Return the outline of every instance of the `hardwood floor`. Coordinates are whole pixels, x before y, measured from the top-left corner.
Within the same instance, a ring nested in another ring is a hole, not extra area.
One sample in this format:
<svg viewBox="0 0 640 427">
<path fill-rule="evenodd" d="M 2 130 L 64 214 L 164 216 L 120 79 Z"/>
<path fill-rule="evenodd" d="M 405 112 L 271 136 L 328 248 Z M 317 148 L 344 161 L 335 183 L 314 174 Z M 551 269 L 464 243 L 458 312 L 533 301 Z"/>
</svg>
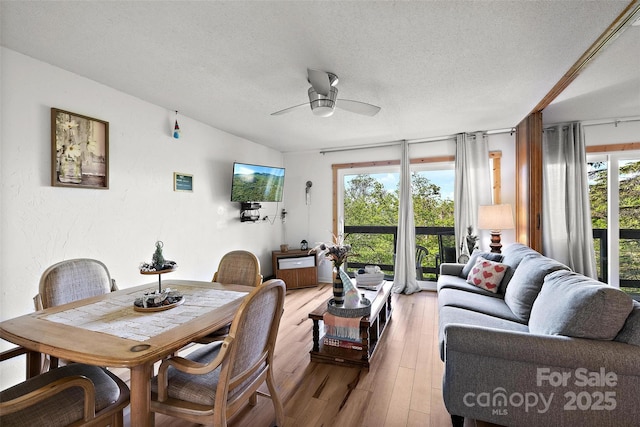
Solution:
<svg viewBox="0 0 640 427">
<path fill-rule="evenodd" d="M 310 362 L 309 353 L 312 346 L 312 323 L 307 314 L 331 295 L 331 285 L 322 283 L 319 287 L 288 291 L 277 343 L 274 364 L 276 380 L 286 415 L 286 427 L 328 426 L 403 426 L 442 427 L 451 425 L 450 417 L 443 404 L 441 386 L 443 366 L 438 354 L 437 294 L 425 291 L 411 295 L 394 295 L 392 319 L 376 351 L 370 371 Z M 270 399 L 259 397 L 256 407 L 246 407 L 228 424 L 232 427 L 257 426 L 272 426 L 276 420 Z M 195 424 L 157 414 L 156 427 L 187 427 Z M 114 369 L 115 373 L 128 380 L 128 370 Z M 467 420 L 465 426 L 475 426 L 474 422 Z M 125 425 L 128 426 L 128 414 L 125 414 Z"/>
</svg>

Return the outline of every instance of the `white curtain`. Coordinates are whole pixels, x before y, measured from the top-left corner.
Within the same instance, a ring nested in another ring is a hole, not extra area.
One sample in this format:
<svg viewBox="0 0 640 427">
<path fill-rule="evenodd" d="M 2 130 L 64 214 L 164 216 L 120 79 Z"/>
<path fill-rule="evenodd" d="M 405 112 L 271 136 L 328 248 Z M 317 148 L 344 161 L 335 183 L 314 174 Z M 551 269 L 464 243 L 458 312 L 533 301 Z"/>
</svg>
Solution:
<svg viewBox="0 0 640 427">
<path fill-rule="evenodd" d="M 545 130 L 543 136 L 543 250 L 546 255 L 565 264 L 578 273 L 597 279 L 596 265 L 592 231 L 585 143 L 583 129 L 581 123 L 572 123 L 568 125 L 559 125 Z"/>
<path fill-rule="evenodd" d="M 457 245 L 456 254 L 460 256 L 460 246 L 467 232 L 467 227 L 472 226 L 474 234 L 478 234 L 477 223 L 478 206 L 492 204 L 492 190 L 490 174 L 490 166 L 487 136 L 480 131 L 473 135 L 467 134 L 458 134 L 456 140 L 455 173 L 454 208 L 454 226 Z"/>
<path fill-rule="evenodd" d="M 411 176 L 409 152 L 409 146 L 407 141 L 403 141 L 401 145 L 402 151 L 401 162 L 398 228 L 393 291 L 397 293 L 401 293 L 410 294 L 421 290 L 417 282 L 416 274 L 415 253 L 416 244 L 415 241 L 415 225 L 411 187 Z"/>
</svg>

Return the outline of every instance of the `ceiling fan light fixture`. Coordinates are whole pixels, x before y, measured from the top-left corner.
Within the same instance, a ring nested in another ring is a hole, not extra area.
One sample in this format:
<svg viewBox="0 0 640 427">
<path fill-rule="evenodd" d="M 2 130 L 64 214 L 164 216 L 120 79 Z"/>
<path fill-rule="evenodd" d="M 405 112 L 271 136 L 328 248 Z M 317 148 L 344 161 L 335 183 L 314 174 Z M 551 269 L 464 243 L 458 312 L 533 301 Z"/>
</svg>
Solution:
<svg viewBox="0 0 640 427">
<path fill-rule="evenodd" d="M 338 91 L 336 87 L 331 87 L 330 91 L 328 96 L 324 96 L 320 94 L 318 94 L 314 88 L 310 87 L 308 91 L 309 100 L 311 109 L 314 115 L 322 117 L 328 117 L 332 115 L 335 109 L 336 102 Z"/>
</svg>

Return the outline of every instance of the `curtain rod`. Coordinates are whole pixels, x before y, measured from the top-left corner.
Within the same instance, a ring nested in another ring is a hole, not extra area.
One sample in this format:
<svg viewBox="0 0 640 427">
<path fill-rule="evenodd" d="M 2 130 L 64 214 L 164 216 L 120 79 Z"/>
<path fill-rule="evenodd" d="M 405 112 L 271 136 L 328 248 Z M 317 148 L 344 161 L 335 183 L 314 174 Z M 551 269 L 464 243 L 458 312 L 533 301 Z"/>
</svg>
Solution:
<svg viewBox="0 0 640 427">
<path fill-rule="evenodd" d="M 366 149 L 381 148 L 399 145 L 404 141 L 402 140 L 395 140 L 386 142 L 362 145 L 357 145 L 353 146 L 329 148 L 320 150 L 320 154 L 349 151 Z M 409 145 L 416 144 L 438 142 L 451 140 L 455 140 L 457 135 L 449 135 L 447 136 L 443 136 L 427 138 L 414 139 L 406 140 Z M 503 129 L 487 131 L 479 131 L 485 133 L 488 135 L 494 135 L 498 134 L 511 133 L 515 132 L 515 128 L 509 128 L 507 129 Z M 470 136 L 475 133 L 467 132 Z"/>
<path fill-rule="evenodd" d="M 319 153 L 322 154 L 338 152 L 351 151 L 366 149 L 371 149 L 388 147 L 398 145 L 403 141 L 401 140 L 395 140 L 386 142 L 353 146 L 328 148 L 320 150 Z M 624 123 L 640 121 L 640 116 L 635 116 L 616 119 L 606 119 L 582 121 L 583 127 L 613 124 L 617 127 L 618 123 Z M 410 144 L 415 144 L 437 142 L 452 140 L 456 140 L 456 135 L 406 140 Z M 493 135 L 509 133 L 511 134 L 515 132 L 515 127 L 502 129 L 485 131 L 479 131 L 489 135 Z M 569 122 L 547 124 L 542 129 L 547 130 L 559 125 L 569 124 Z M 467 134 L 473 135 L 473 132 L 467 132 Z"/>
<path fill-rule="evenodd" d="M 591 120 L 581 121 L 583 127 L 605 125 L 614 124 L 616 128 L 619 123 L 624 123 L 640 121 L 640 116 L 636 116 L 632 117 L 628 117 L 616 119 L 605 119 Z M 549 124 L 544 126 L 543 130 L 551 129 L 556 126 L 567 125 L 574 122 L 561 122 L 559 123 L 555 123 Z"/>
</svg>

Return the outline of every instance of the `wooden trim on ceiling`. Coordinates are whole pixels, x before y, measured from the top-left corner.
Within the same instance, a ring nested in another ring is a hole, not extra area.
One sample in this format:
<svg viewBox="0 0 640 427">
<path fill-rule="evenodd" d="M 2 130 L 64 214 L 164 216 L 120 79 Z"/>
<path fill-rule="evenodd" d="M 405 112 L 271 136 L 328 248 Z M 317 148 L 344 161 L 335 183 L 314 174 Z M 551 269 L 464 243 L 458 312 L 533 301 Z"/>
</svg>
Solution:
<svg viewBox="0 0 640 427">
<path fill-rule="evenodd" d="M 624 143 L 604 145 L 588 146 L 586 148 L 586 153 L 593 153 L 616 152 L 625 151 L 640 150 L 640 142 L 631 142 L 629 143 Z"/>
<path fill-rule="evenodd" d="M 629 24 L 633 16 L 640 11 L 640 0 L 633 0 L 613 22 L 570 68 L 565 74 L 535 107 L 531 113 L 536 113 L 545 109 L 582 71 L 589 63 L 601 53 L 608 44 L 615 40 Z"/>
</svg>

